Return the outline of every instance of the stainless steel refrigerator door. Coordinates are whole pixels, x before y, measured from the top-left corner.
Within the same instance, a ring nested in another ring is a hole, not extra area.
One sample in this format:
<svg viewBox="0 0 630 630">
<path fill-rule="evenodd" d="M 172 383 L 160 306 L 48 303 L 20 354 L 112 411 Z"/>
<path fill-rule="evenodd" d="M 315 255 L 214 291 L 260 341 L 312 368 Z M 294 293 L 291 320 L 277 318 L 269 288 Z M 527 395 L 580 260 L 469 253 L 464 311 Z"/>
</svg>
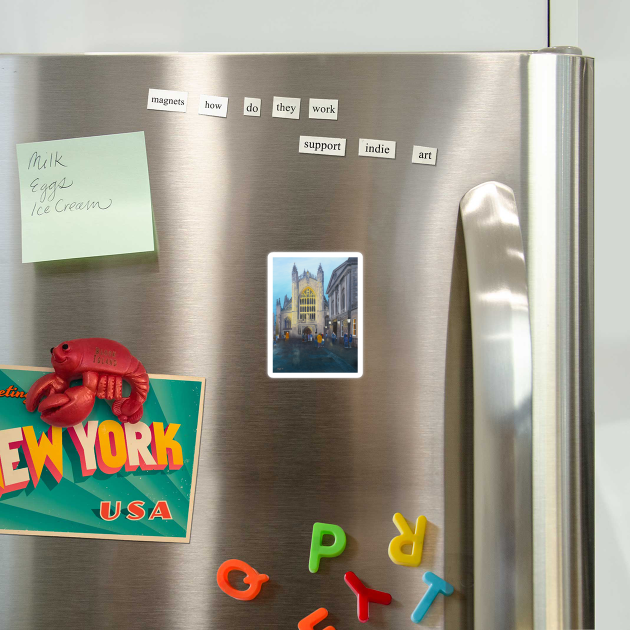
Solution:
<svg viewBox="0 0 630 630">
<path fill-rule="evenodd" d="M 191 544 L 184 545 L 0 536 L 2 624 L 12 628 L 289 628 L 321 605 L 330 610 L 329 622 L 339 629 L 356 624 L 356 599 L 343 582 L 344 571 L 352 570 L 372 587 L 394 594 L 391 607 L 372 606 L 370 623 L 377 628 L 402 628 L 424 592 L 423 571 L 432 570 L 456 586 L 452 598 L 436 600 L 422 627 L 465 628 L 473 625 L 472 353 L 465 258 L 458 220 L 460 198 L 480 182 L 498 180 L 515 190 L 527 255 L 542 243 L 531 219 L 539 184 L 531 175 L 536 161 L 532 112 L 532 58 L 554 75 L 558 66 L 571 68 L 574 87 L 583 97 L 576 114 L 586 110 L 585 136 L 576 141 L 588 163 L 591 60 L 571 55 L 489 54 L 350 55 L 259 55 L 3 56 L 0 67 L 0 363 L 46 365 L 48 348 L 62 338 L 109 336 L 127 345 L 152 373 L 203 375 L 208 380 Z M 145 130 L 158 246 L 158 253 L 22 265 L 18 191 L 15 143 Z M 300 251 L 360 251 L 364 257 L 364 376 L 355 380 L 275 380 L 266 373 L 267 312 L 266 261 L 269 251 Z M 387 556 L 387 544 L 397 533 L 391 521 L 394 512 L 429 518 L 421 568 L 396 567 Z M 216 587 L 216 569 L 229 557 L 243 558 L 272 579 L 255 601 L 247 604 L 230 599 Z M 315 520 L 339 524 L 348 534 L 347 552 L 312 576 L 307 567 L 311 527 Z M 147 92 L 150 87 L 189 91 L 188 114 L 146 111 Z M 299 135 L 347 137 L 346 158 L 298 155 Z M 578 295 L 588 294 L 589 264 L 578 266 L 571 243 L 545 243 L 545 255 L 578 272 Z M 395 161 L 357 157 L 358 137 L 398 141 Z M 230 97 L 227 119 L 200 116 L 195 112 L 200 93 Z M 307 119 L 307 98 L 339 98 L 339 121 Z M 300 121 L 271 118 L 273 95 L 302 97 Z M 412 144 L 439 147 L 436 167 L 411 164 Z M 588 238 L 588 198 L 573 213 L 574 238 Z M 244 96 L 263 98 L 261 118 L 241 116 Z M 582 340 L 580 361 L 588 360 L 588 322 L 579 320 L 573 329 Z M 588 391 L 588 375 L 574 361 L 570 377 Z M 536 393 L 536 328 L 532 328 Z M 582 179 L 577 191 L 588 197 L 588 186 Z M 568 422 L 584 417 L 575 409 Z"/>
</svg>

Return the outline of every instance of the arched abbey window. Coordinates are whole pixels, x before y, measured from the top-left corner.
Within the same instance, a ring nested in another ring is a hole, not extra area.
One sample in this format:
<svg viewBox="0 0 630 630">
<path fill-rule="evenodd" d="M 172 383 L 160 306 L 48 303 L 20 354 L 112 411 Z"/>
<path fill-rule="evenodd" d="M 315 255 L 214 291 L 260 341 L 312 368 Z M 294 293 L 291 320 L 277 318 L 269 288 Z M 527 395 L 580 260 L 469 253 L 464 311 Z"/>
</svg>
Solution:
<svg viewBox="0 0 630 630">
<path fill-rule="evenodd" d="M 341 293 L 341 310 L 342 312 L 345 311 L 345 290 L 346 289 L 342 288 Z"/>
<path fill-rule="evenodd" d="M 291 327 L 291 319 L 287 317 L 284 321 L 284 325 L 285 329 L 290 329 Z"/>
<path fill-rule="evenodd" d="M 315 321 L 316 305 L 316 296 L 312 289 L 306 287 L 300 296 L 300 321 Z"/>
</svg>

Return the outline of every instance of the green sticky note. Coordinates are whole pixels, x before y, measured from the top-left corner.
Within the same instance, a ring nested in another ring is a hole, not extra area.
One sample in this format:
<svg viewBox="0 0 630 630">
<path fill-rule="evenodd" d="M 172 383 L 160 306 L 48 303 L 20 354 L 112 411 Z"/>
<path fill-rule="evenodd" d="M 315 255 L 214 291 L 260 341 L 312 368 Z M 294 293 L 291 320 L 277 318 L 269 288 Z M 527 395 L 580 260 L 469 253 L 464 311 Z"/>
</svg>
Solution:
<svg viewBox="0 0 630 630">
<path fill-rule="evenodd" d="M 121 134 L 18 144 L 17 153 L 21 200 L 22 238 L 22 263 L 154 251 L 151 198 L 144 132 Z"/>
</svg>

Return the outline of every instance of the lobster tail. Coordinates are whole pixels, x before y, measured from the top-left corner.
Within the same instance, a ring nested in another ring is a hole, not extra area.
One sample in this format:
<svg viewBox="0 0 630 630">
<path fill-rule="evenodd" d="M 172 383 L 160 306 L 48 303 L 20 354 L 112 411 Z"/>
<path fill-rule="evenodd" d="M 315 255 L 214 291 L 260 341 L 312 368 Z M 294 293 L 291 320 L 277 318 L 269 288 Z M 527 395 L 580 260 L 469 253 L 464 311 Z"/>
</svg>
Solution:
<svg viewBox="0 0 630 630">
<path fill-rule="evenodd" d="M 135 362 L 135 368 L 129 373 L 125 375 L 125 379 L 130 383 L 132 390 L 130 397 L 131 398 L 135 397 L 142 405 L 146 400 L 150 387 L 149 382 L 149 378 L 144 367 L 140 361 L 134 358 L 132 361 L 132 366 Z"/>
<path fill-rule="evenodd" d="M 149 389 L 149 378 L 143 365 L 138 359 L 132 357 L 130 371 L 123 376 L 131 384 L 131 393 L 129 397 L 114 401 L 111 409 L 121 422 L 137 423 L 143 415 L 143 405 L 148 395 Z"/>
</svg>

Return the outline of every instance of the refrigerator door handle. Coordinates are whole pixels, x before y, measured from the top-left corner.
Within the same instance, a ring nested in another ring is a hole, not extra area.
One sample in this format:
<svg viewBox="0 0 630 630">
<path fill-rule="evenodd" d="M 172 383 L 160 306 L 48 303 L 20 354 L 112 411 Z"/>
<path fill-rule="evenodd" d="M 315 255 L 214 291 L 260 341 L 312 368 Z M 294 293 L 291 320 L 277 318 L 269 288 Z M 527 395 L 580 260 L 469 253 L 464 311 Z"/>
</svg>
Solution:
<svg viewBox="0 0 630 630">
<path fill-rule="evenodd" d="M 468 191 L 460 203 L 469 281 L 472 331 L 474 399 L 474 627 L 485 630 L 504 630 L 533 627 L 532 484 L 532 349 L 525 258 L 518 212 L 512 188 L 497 182 L 486 182 Z"/>
</svg>

